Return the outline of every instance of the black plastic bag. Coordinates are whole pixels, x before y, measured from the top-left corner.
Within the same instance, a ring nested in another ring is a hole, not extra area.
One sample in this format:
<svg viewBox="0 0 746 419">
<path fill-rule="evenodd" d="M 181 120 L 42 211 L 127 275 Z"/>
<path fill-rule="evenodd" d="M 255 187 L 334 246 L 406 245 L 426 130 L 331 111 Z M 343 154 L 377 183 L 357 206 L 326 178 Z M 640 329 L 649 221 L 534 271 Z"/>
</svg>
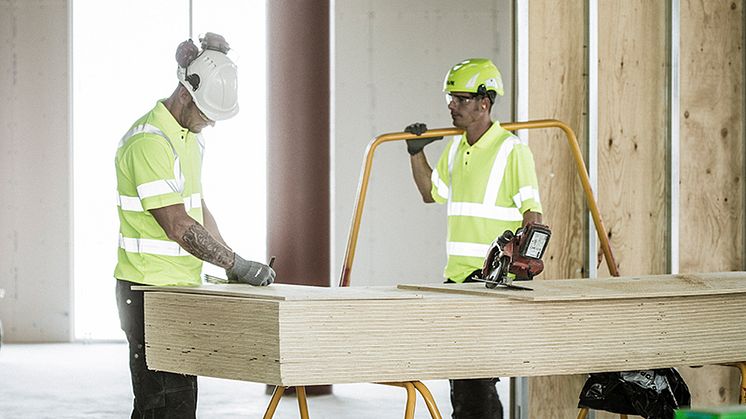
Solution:
<svg viewBox="0 0 746 419">
<path fill-rule="evenodd" d="M 590 374 L 580 394 L 578 408 L 584 407 L 616 413 L 641 416 L 647 419 L 673 419 L 676 409 L 690 406 L 691 401 L 690 392 L 683 379 L 675 369 L 671 368 L 649 370 L 600 373 L 594 373 Z"/>
</svg>

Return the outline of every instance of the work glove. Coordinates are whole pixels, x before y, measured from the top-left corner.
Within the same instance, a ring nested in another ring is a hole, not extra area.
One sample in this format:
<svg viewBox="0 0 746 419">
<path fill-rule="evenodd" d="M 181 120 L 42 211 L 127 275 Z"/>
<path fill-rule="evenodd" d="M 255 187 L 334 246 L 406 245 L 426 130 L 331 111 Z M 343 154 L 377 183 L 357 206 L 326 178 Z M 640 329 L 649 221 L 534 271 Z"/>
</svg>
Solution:
<svg viewBox="0 0 746 419">
<path fill-rule="evenodd" d="M 414 156 L 422 151 L 424 147 L 434 141 L 442 139 L 442 135 L 441 137 L 437 137 L 407 140 L 407 149 L 410 155 Z M 422 135 L 426 130 L 427 132 L 427 127 L 425 123 L 414 123 L 407 126 L 404 130 L 405 132 L 417 135 Z"/>
<path fill-rule="evenodd" d="M 210 32 L 208 32 L 200 39 L 202 50 L 213 50 L 221 52 L 225 54 L 230 50 L 229 44 L 222 35 L 217 34 Z"/>
<path fill-rule="evenodd" d="M 248 261 L 242 258 L 238 255 L 234 253 L 235 258 L 234 265 L 225 272 L 230 283 L 244 283 L 256 286 L 266 286 L 273 283 L 276 275 L 275 271 L 269 266 L 258 262 Z"/>
</svg>

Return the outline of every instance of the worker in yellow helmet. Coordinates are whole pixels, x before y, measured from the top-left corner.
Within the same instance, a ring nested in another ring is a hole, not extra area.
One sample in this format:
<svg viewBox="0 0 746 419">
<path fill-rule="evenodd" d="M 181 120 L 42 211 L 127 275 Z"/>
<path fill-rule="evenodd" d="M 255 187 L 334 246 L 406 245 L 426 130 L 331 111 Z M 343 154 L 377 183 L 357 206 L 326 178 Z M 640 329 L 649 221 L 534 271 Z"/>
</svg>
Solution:
<svg viewBox="0 0 746 419">
<path fill-rule="evenodd" d="M 201 50 L 190 40 L 181 43 L 176 52 L 178 85 L 169 98 L 157 101 L 155 107 L 135 122 L 120 142 L 115 158 L 120 226 L 118 260 L 114 274 L 117 281 L 116 294 L 121 326 L 128 340 L 130 356 L 129 362 L 134 396 L 132 418 L 194 418 L 196 414 L 197 394 L 197 377 L 148 370 L 145 357 L 143 292 L 131 289 L 132 285 L 185 286 L 200 286 L 203 260 L 226 269 L 228 281 L 260 286 L 269 285 L 274 281 L 275 272 L 266 264 L 244 260 L 227 246 L 202 196 L 201 171 L 204 142 L 200 134 L 203 128 L 232 117 L 238 113 L 237 88 L 237 68 L 227 55 L 229 47 L 224 37 L 208 32 L 201 40 Z"/>
<path fill-rule="evenodd" d="M 490 112 L 497 96 L 504 95 L 500 72 L 489 59 L 477 58 L 462 61 L 453 66 L 446 75 L 443 89 L 454 126 L 465 131 L 462 136 L 455 137 L 442 153 L 434 171 L 430 166 L 423 150 L 425 146 L 438 138 L 408 140 L 407 146 L 414 180 L 424 202 L 446 204 L 448 217 L 446 252 L 447 262 L 444 273 L 447 282 L 455 283 L 472 282 L 481 275 L 484 259 L 493 240 L 507 230 L 513 231 L 532 222 L 542 222 L 542 212 L 533 156 L 527 144 L 492 120 Z M 495 387 L 497 378 L 451 381 L 451 398 L 454 419 L 487 419 L 503 417 L 502 406 Z M 419 135 L 428 130 L 424 123 L 416 123 L 408 126 L 405 131 Z"/>
</svg>

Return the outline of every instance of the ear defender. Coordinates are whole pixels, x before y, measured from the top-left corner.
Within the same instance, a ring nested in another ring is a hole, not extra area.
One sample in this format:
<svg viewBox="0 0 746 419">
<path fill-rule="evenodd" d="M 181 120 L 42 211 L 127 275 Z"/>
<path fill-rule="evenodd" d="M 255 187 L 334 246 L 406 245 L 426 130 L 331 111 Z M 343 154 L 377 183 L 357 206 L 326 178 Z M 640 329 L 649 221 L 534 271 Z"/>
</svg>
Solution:
<svg viewBox="0 0 746 419">
<path fill-rule="evenodd" d="M 200 83 L 200 78 L 198 74 L 194 73 L 193 73 L 186 76 L 185 79 L 192 87 L 192 91 L 197 91 L 199 87 Z"/>
</svg>

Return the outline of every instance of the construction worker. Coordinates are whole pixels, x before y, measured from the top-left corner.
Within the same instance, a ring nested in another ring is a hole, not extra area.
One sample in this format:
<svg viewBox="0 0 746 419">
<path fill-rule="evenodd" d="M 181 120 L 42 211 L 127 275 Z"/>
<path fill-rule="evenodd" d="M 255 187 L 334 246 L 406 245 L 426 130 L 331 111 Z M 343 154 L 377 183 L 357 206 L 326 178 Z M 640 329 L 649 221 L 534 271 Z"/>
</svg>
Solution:
<svg viewBox="0 0 746 419">
<path fill-rule="evenodd" d="M 133 418 L 195 418 L 197 402 L 197 377 L 148 370 L 145 358 L 143 292 L 130 289 L 134 285 L 185 286 L 200 286 L 203 261 L 225 268 L 229 281 L 261 286 L 274 282 L 275 272 L 265 264 L 245 260 L 231 250 L 221 236 L 216 223 L 204 201 L 201 188 L 201 169 L 204 144 L 201 134 L 203 128 L 234 116 L 238 113 L 237 90 L 237 68 L 227 55 L 229 47 L 223 36 L 208 33 L 201 40 L 201 50 L 190 40 L 181 43 L 176 51 L 179 84 L 169 97 L 158 101 L 153 109 L 136 121 L 120 141 L 115 160 L 120 228 L 118 259 L 114 274 L 117 281 L 116 294 L 121 326 L 129 342 L 130 368 L 134 397 Z"/>
<path fill-rule="evenodd" d="M 501 76 L 495 65 L 488 59 L 466 59 L 452 67 L 446 75 L 443 88 L 454 126 L 465 131 L 464 135 L 455 137 L 444 149 L 434 171 L 430 166 L 422 149 L 437 138 L 409 139 L 407 143 L 414 180 L 424 202 L 448 204 L 447 263 L 444 272 L 446 282 L 455 283 L 472 282 L 481 276 L 481 269 L 490 244 L 507 229 L 513 231 L 531 222 L 541 222 L 541 207 L 533 157 L 528 145 L 493 121 L 489 115 L 497 95 L 504 95 Z M 496 390 L 497 378 L 467 380 L 451 380 L 451 399 L 454 419 L 503 418 L 502 406 Z M 427 130 L 426 124 L 416 123 L 408 126 L 404 131 L 420 135 Z"/>
</svg>

